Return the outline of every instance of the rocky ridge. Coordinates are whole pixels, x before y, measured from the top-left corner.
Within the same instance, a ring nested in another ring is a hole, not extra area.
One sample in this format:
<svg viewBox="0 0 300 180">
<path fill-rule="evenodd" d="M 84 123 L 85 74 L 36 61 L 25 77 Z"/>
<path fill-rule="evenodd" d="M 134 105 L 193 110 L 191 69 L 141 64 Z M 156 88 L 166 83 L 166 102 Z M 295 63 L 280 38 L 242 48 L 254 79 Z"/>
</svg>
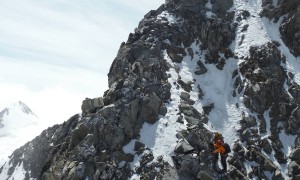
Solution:
<svg viewBox="0 0 300 180">
<path fill-rule="evenodd" d="M 234 2 L 230 0 L 166 0 L 166 3 L 157 9 L 149 12 L 139 24 L 134 33 L 130 34 L 127 41 L 122 43 L 108 74 L 109 88 L 102 97 L 84 100 L 82 106 L 82 116 L 76 114 L 63 124 L 54 126 L 42 132 L 40 136 L 16 150 L 6 164 L 0 168 L 0 174 L 6 173 L 9 177 L 13 177 L 15 170 L 23 165 L 25 179 L 127 179 L 135 175 L 142 179 L 217 179 L 221 178 L 212 166 L 209 145 L 213 133 L 207 128 L 211 112 L 216 108 L 214 103 L 203 104 L 200 110 L 194 105 L 205 98 L 206 93 L 196 80 L 188 81 L 179 74 L 185 61 L 196 61 L 193 78 L 208 74 L 210 64 L 220 71 L 224 70 L 227 63 L 242 61 L 232 73 L 232 96 L 241 99 L 236 105 L 242 111 L 238 128 L 239 140 L 232 145 L 233 151 L 228 158 L 229 168 L 225 179 L 267 179 L 268 171 L 273 179 L 284 179 L 285 177 L 276 163 L 283 165 L 288 163 L 288 177 L 295 180 L 300 176 L 299 141 L 299 87 L 292 72 L 287 72 L 285 55 L 279 50 L 280 43 L 272 42 L 259 46 L 249 47 L 248 56 L 240 57 L 235 54 L 230 46 L 235 40 L 239 22 L 252 16 L 248 11 L 235 12 L 233 8 Z M 154 124 L 169 113 L 167 107 L 172 100 L 171 90 L 174 87 L 181 90 L 177 122 L 186 125 L 186 129 L 173 135 L 179 139 L 172 155 L 174 167 L 162 156 L 154 157 L 152 150 L 139 140 L 141 127 L 146 123 Z M 299 30 L 292 22 L 297 21 L 299 8 L 288 9 L 286 4 L 294 3 L 299 6 L 299 1 L 280 1 L 273 7 L 273 1 L 263 1 L 262 5 L 264 9 L 261 14 L 271 19 L 280 17 L 289 13 L 290 21 L 282 21 L 280 31 L 283 35 L 291 26 L 295 27 L 287 34 L 296 37 Z M 280 138 L 282 133 L 295 136 L 295 145 L 291 153 L 288 155 Z M 299 56 L 298 51 L 299 41 L 290 39 L 286 33 L 283 37 L 284 41 L 294 54 Z M 132 153 L 125 153 L 123 147 L 133 139 L 137 139 Z M 139 166 L 134 167 L 131 163 L 135 159 L 135 154 L 139 155 Z M 176 81 L 170 81 L 172 68 L 178 75 Z M 196 92 L 198 100 L 190 96 Z M 243 31 L 247 31 L 247 26 L 242 26 Z M 270 159 L 270 154 L 274 154 L 274 160 Z M 246 167 L 247 162 L 252 162 Z"/>
</svg>

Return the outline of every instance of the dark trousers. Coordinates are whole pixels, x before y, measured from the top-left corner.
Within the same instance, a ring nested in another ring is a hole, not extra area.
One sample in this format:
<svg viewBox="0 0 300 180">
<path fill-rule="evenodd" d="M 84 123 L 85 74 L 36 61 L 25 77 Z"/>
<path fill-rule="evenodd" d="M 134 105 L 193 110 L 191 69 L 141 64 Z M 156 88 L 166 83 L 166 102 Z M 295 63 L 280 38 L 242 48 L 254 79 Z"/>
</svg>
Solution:
<svg viewBox="0 0 300 180">
<path fill-rule="evenodd" d="M 227 157 L 227 153 L 226 155 L 220 155 L 221 157 L 221 163 L 223 167 L 223 170 L 226 171 L 227 171 L 227 165 L 226 161 Z M 216 166 L 218 161 L 219 155 L 220 154 L 215 154 L 214 156 L 215 160 L 215 164 Z"/>
</svg>

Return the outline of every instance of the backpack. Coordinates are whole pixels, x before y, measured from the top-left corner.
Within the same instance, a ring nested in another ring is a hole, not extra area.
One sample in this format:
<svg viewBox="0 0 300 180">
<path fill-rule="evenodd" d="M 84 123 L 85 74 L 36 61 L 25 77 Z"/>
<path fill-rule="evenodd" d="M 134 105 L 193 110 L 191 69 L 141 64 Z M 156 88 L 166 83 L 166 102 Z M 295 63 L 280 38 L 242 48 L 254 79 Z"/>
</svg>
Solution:
<svg viewBox="0 0 300 180">
<path fill-rule="evenodd" d="M 225 154 L 232 152 L 231 151 L 231 150 L 230 146 L 226 143 L 224 143 Z"/>
</svg>

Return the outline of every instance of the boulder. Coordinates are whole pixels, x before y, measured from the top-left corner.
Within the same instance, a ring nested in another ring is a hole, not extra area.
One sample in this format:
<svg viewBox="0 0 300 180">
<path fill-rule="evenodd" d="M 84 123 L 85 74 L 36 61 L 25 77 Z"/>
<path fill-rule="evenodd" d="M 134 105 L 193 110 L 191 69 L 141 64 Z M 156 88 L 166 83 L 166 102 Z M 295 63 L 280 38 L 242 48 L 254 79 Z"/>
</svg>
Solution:
<svg viewBox="0 0 300 180">
<path fill-rule="evenodd" d="M 264 117 L 265 116 L 260 115 L 258 116 L 259 122 L 259 129 L 260 133 L 266 133 L 267 132 L 266 128 L 267 126 L 266 121 Z"/>
<path fill-rule="evenodd" d="M 250 179 L 245 175 L 246 174 L 241 171 L 237 169 L 233 169 L 233 170 L 229 172 L 228 176 L 232 179 Z"/>
<path fill-rule="evenodd" d="M 71 139 L 71 145 L 76 146 L 78 145 L 80 141 L 81 141 L 85 138 L 89 131 L 88 127 L 83 123 L 81 123 L 81 124 L 77 126 L 75 130 L 73 131 Z"/>
<path fill-rule="evenodd" d="M 191 56 L 191 59 L 195 58 L 194 57 L 194 52 L 192 48 L 187 48 L 188 55 Z"/>
<path fill-rule="evenodd" d="M 84 100 L 83 101 L 81 107 L 83 116 L 84 115 L 91 113 L 95 113 L 96 110 L 102 108 L 104 105 L 104 101 L 102 97 L 97 97 L 99 98 L 92 98 L 94 99 L 87 98 Z"/>
<path fill-rule="evenodd" d="M 191 155 L 185 155 L 180 158 L 181 169 L 183 172 L 184 173 L 195 176 L 197 176 L 199 172 L 200 168 L 199 164 L 198 163 L 196 158 L 195 158 Z"/>
<path fill-rule="evenodd" d="M 186 101 L 189 99 L 190 99 L 190 94 L 186 92 L 181 92 L 180 97 L 182 99 Z"/>
<path fill-rule="evenodd" d="M 177 144 L 174 150 L 174 152 L 181 154 L 184 154 L 189 153 L 195 150 L 187 141 L 188 140 L 182 139 L 177 143 Z"/>
<path fill-rule="evenodd" d="M 275 164 L 266 156 L 262 153 L 257 150 L 257 149 L 253 147 L 252 146 L 246 154 L 246 159 L 250 161 L 254 161 L 259 164 L 260 164 L 261 169 L 265 171 L 275 172 L 277 168 Z"/>
<path fill-rule="evenodd" d="M 172 61 L 177 63 L 181 63 L 183 59 L 183 56 L 187 55 L 186 54 L 185 50 L 181 47 L 176 46 L 167 44 L 164 44 L 165 47 L 167 51 L 168 56 L 169 56 Z"/>
<path fill-rule="evenodd" d="M 173 62 L 180 63 L 182 62 L 183 58 L 182 56 L 176 54 L 170 53 L 168 54 L 170 58 Z"/>
<path fill-rule="evenodd" d="M 228 157 L 227 162 L 236 168 L 240 170 L 245 170 L 245 169 L 242 159 L 241 159 L 237 157 Z"/>
<path fill-rule="evenodd" d="M 181 92 L 180 98 L 185 101 L 190 105 L 192 105 L 196 102 L 190 99 L 190 94 L 186 92 Z"/>
<path fill-rule="evenodd" d="M 245 24 L 241 30 L 241 32 L 247 31 L 247 30 L 249 26 L 249 24 L 246 24 L 246 26 Z"/>
<path fill-rule="evenodd" d="M 188 111 L 192 111 L 192 109 L 190 105 L 186 102 L 185 101 L 181 101 L 179 105 L 179 108 L 180 112 L 184 113 L 184 112 Z"/>
<path fill-rule="evenodd" d="M 159 109 L 159 113 L 158 111 L 159 115 L 165 116 L 167 113 L 167 109 L 166 105 L 162 104 Z"/>
<path fill-rule="evenodd" d="M 202 107 L 205 115 L 209 115 L 209 114 L 214 107 L 214 103 L 212 103 L 208 105 Z"/>
<path fill-rule="evenodd" d="M 183 80 L 179 79 L 178 78 L 177 82 L 186 92 L 190 92 L 192 90 L 192 86 L 193 82 L 189 81 L 190 82 L 184 82 Z"/>
<path fill-rule="evenodd" d="M 297 136 L 295 140 L 295 144 L 294 142 L 295 145 L 295 148 L 300 148 L 300 136 Z"/>
<path fill-rule="evenodd" d="M 197 63 L 198 67 L 197 67 L 195 72 L 193 72 L 197 75 L 200 75 L 205 74 L 208 70 L 203 63 L 199 60 L 198 62 L 197 60 Z"/>
<path fill-rule="evenodd" d="M 286 122 L 284 126 L 285 130 L 285 132 L 287 132 L 289 134 L 296 135 L 298 132 L 300 128 L 300 126 L 298 122 L 298 119 L 293 118 L 295 117 L 290 117 L 287 122 Z"/>
<path fill-rule="evenodd" d="M 144 148 L 145 146 L 146 145 L 140 142 L 141 141 L 136 141 L 134 146 L 134 150 L 137 151 L 141 148 Z"/>
<path fill-rule="evenodd" d="M 198 125 L 199 121 L 199 120 L 193 117 L 189 116 L 185 116 L 186 121 L 190 124 L 193 125 Z"/>
<path fill-rule="evenodd" d="M 177 122 L 183 124 L 184 124 L 183 117 L 181 114 L 180 117 L 179 115 L 176 121 Z"/>
<path fill-rule="evenodd" d="M 248 127 L 253 127 L 257 125 L 256 119 L 252 117 L 245 117 L 244 120 L 247 128 Z"/>
<path fill-rule="evenodd" d="M 139 106 L 139 102 L 138 100 L 134 100 L 125 106 L 123 106 L 119 112 L 120 116 L 120 120 L 119 124 L 122 126 L 124 131 L 128 137 L 129 138 L 131 138 L 139 133 L 140 128 L 142 127 L 143 121 L 139 121 L 137 117 L 138 117 Z M 114 109 L 112 109 L 112 112 L 114 112 Z"/>
<path fill-rule="evenodd" d="M 241 10 L 243 11 L 238 12 L 236 16 L 237 18 L 235 19 L 239 22 L 246 19 L 251 15 L 249 11 L 245 10 Z"/>
<path fill-rule="evenodd" d="M 267 154 L 271 154 L 272 152 L 272 147 L 268 140 L 267 139 L 263 139 L 259 141 L 259 145 Z"/>
<path fill-rule="evenodd" d="M 276 165 L 270 160 L 266 158 L 265 158 L 264 162 L 262 166 L 262 169 L 266 171 L 275 172 L 277 169 Z"/>
<path fill-rule="evenodd" d="M 143 99 L 141 105 L 140 114 L 138 118 L 139 119 L 143 122 L 147 122 L 151 124 L 153 124 L 157 121 L 158 117 L 158 114 L 161 103 L 161 101 L 158 96 L 154 93 L 150 93 L 148 97 L 146 95 Z"/>
<path fill-rule="evenodd" d="M 298 163 L 300 163 L 300 148 L 299 147 L 295 149 L 291 152 L 290 157 L 290 159 L 297 162 Z"/>
<path fill-rule="evenodd" d="M 213 180 L 214 178 L 210 176 L 207 172 L 203 171 L 200 171 L 197 176 L 199 179 L 204 180 Z"/>
<path fill-rule="evenodd" d="M 296 175 L 300 175 L 300 165 L 298 164 L 294 161 L 293 161 L 289 163 L 288 168 L 288 173 L 289 177 L 292 177 Z"/>
<path fill-rule="evenodd" d="M 285 179 L 282 174 L 280 170 L 279 169 L 275 169 L 277 170 L 275 171 L 273 176 L 272 179 L 275 180 L 285 180 Z"/>
<path fill-rule="evenodd" d="M 246 141 L 246 142 L 250 139 L 251 135 L 251 131 L 248 129 L 244 129 L 246 130 L 242 131 L 240 135 L 241 139 L 242 142 Z"/>
</svg>

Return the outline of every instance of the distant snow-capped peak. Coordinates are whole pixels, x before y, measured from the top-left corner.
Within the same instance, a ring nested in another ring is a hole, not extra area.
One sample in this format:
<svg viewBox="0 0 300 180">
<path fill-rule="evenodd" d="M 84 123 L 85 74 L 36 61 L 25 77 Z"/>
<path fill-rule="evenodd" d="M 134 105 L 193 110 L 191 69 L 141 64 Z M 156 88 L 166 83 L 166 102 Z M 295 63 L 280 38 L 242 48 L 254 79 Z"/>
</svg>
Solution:
<svg viewBox="0 0 300 180">
<path fill-rule="evenodd" d="M 26 104 L 21 101 L 20 101 L 17 103 L 12 104 L 15 106 L 19 106 L 22 110 L 23 112 L 29 115 L 33 115 L 36 116 L 33 112 Z"/>
<path fill-rule="evenodd" d="M 24 103 L 20 101 L 17 102 L 12 104 L 7 107 L 0 112 L 0 126 L 1 130 L 0 131 L 0 135 L 6 132 L 11 130 L 15 130 L 22 127 L 27 126 L 31 124 L 36 124 L 38 120 L 38 118 L 28 106 Z"/>
<path fill-rule="evenodd" d="M 0 153 L 0 161 L 6 158 L 17 148 L 23 145 L 32 139 L 40 133 L 42 129 L 38 117 L 34 113 L 25 103 L 19 101 L 14 103 L 13 103 L 2 110 L 0 110 L 0 142 L 1 146 Z"/>
</svg>

